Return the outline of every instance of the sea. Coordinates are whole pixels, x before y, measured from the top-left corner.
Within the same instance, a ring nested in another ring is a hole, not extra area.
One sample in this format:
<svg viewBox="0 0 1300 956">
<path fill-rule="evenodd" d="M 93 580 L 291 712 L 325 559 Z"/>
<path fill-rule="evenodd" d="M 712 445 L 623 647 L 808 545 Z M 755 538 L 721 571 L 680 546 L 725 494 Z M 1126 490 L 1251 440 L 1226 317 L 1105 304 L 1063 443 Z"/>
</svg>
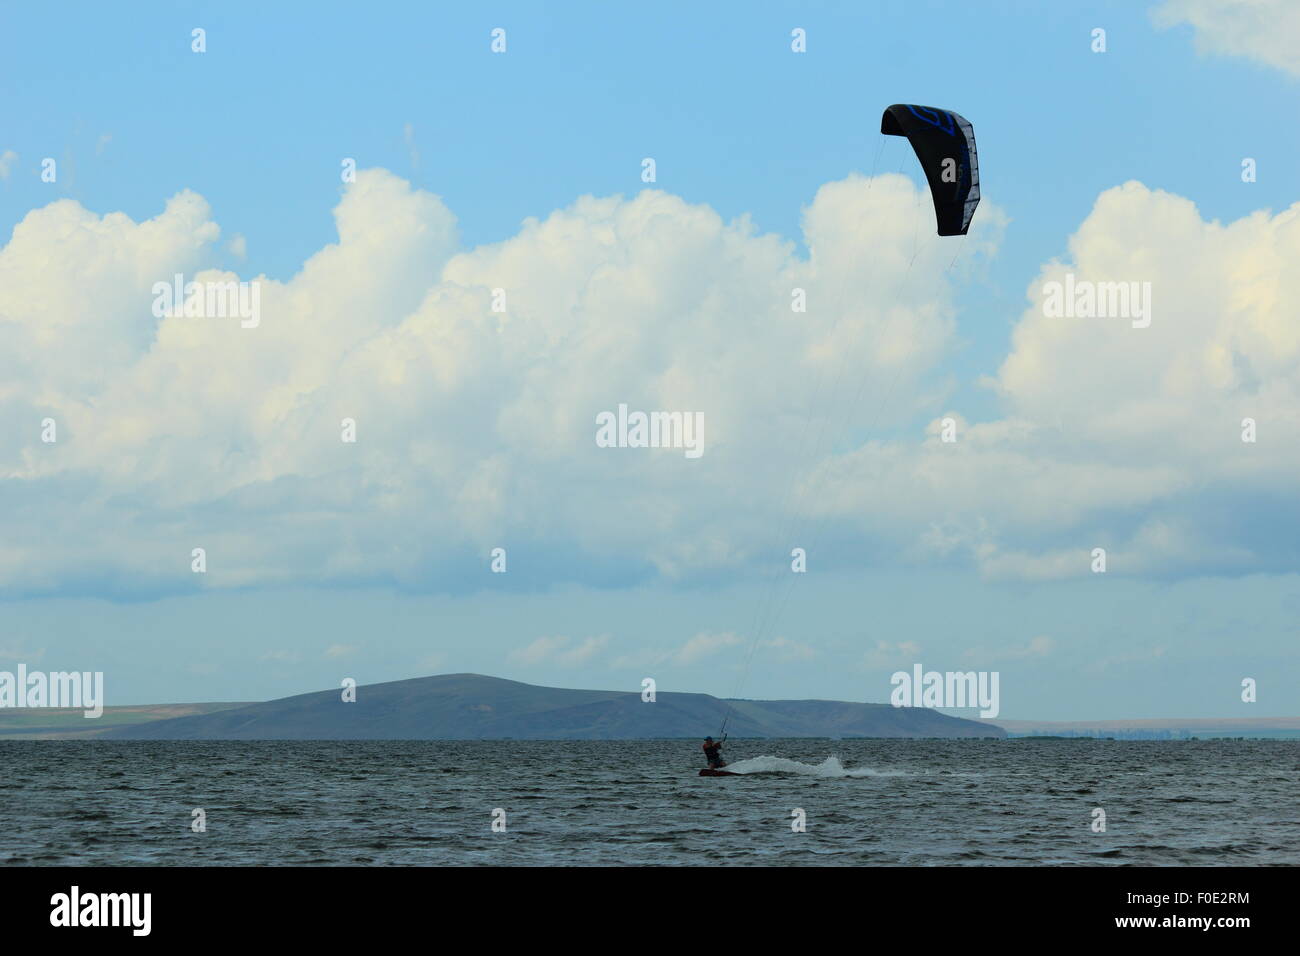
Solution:
<svg viewBox="0 0 1300 956">
<path fill-rule="evenodd" d="M 285 741 L 221 742 L 60 740 L 0 741 L 0 864 L 68 866 L 200 865 L 315 866 L 953 866 L 1300 865 L 1300 740 L 1133 741 L 1027 738 L 1002 740 L 729 740 L 725 750 L 735 777 L 700 777 L 699 741 Z"/>
</svg>

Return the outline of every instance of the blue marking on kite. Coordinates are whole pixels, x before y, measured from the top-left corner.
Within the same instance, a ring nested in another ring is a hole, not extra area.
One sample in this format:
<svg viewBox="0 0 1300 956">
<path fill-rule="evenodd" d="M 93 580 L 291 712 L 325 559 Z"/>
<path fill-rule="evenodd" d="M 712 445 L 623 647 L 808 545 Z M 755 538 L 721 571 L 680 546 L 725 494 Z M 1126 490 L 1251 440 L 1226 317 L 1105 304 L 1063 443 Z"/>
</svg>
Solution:
<svg viewBox="0 0 1300 956">
<path fill-rule="evenodd" d="M 955 121 L 950 113 L 945 111 L 931 110 L 922 107 L 919 112 L 917 107 L 909 105 L 907 107 L 912 114 L 923 121 L 950 135 L 955 135 Z"/>
</svg>

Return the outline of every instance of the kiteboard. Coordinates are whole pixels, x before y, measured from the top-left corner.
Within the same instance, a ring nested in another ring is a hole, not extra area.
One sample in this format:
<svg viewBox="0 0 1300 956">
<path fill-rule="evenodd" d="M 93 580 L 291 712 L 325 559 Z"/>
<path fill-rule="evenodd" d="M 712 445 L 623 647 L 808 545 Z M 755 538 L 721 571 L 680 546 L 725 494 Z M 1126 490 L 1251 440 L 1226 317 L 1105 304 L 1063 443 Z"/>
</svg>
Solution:
<svg viewBox="0 0 1300 956">
<path fill-rule="evenodd" d="M 743 774 L 734 773 L 730 771 L 718 769 L 707 768 L 699 770 L 699 776 L 705 777 L 724 776 L 738 776 Z"/>
</svg>

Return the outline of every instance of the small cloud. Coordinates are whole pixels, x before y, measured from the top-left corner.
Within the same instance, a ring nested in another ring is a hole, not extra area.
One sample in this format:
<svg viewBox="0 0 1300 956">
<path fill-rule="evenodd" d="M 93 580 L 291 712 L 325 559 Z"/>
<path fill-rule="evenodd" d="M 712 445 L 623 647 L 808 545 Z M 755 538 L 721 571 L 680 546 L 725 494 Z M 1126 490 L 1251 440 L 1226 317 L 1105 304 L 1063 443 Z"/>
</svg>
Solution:
<svg viewBox="0 0 1300 956">
<path fill-rule="evenodd" d="M 508 656 L 509 662 L 528 666 L 535 666 L 542 663 L 551 657 L 561 648 L 567 644 L 569 638 L 558 636 L 556 637 L 540 637 L 525 647 L 511 652 Z"/>
<path fill-rule="evenodd" d="M 98 138 L 95 149 L 96 155 L 102 155 L 105 150 L 112 140 L 112 134 L 104 133 Z"/>
<path fill-rule="evenodd" d="M 355 654 L 359 648 L 353 645 L 334 644 L 325 650 L 325 657 L 333 659 L 349 656 Z"/>
<path fill-rule="evenodd" d="M 611 663 L 613 667 L 623 669 L 638 669 L 666 665 L 686 666 L 716 654 L 726 648 L 742 643 L 742 638 L 731 632 L 701 632 L 674 649 L 647 648 L 620 656 Z M 777 646 L 782 639 L 776 639 L 767 646 Z"/>
<path fill-rule="evenodd" d="M 972 648 L 965 651 L 963 656 L 967 659 L 983 661 L 1035 659 L 1047 657 L 1055 646 L 1053 640 L 1046 636 L 1035 636 L 1027 644 L 996 648 Z"/>
<path fill-rule="evenodd" d="M 0 660 L 9 660 L 25 662 L 31 662 L 39 660 L 45 655 L 45 648 L 33 648 L 24 640 L 19 639 L 0 645 Z"/>
<path fill-rule="evenodd" d="M 507 657 L 510 662 L 527 666 L 536 666 L 547 662 L 570 666 L 585 663 L 591 659 L 607 646 L 609 639 L 608 634 L 589 638 L 579 644 L 570 646 L 570 638 L 562 636 L 544 637 L 539 638 L 523 648 L 514 651 Z"/>
<path fill-rule="evenodd" d="M 227 246 L 228 251 L 236 258 L 241 261 L 245 260 L 247 256 L 247 245 L 245 237 L 237 233 L 228 241 Z"/>
<path fill-rule="evenodd" d="M 1101 659 L 1090 663 L 1085 669 L 1090 673 L 1101 674 L 1116 668 L 1123 670 L 1129 669 L 1133 665 L 1148 664 L 1162 659 L 1167 651 L 1167 645 L 1160 645 L 1147 649 L 1134 649 L 1128 652 Z"/>
<path fill-rule="evenodd" d="M 264 653 L 258 660 L 265 662 L 288 663 L 297 663 L 300 659 L 298 653 L 285 650 L 275 650 Z"/>
<path fill-rule="evenodd" d="M 1288 0 L 1167 0 L 1163 5 L 1153 10 L 1151 16 L 1157 27 L 1165 28 L 1186 24 L 1191 27 L 1197 52 L 1245 57 L 1300 77 L 1300 52 L 1296 41 L 1300 31 L 1300 5 Z"/>
<path fill-rule="evenodd" d="M 731 632 L 714 633 L 701 632 L 684 643 L 673 655 L 673 661 L 680 665 L 690 664 L 717 653 L 725 648 L 741 643 L 740 637 Z"/>
<path fill-rule="evenodd" d="M 663 650 L 649 649 L 644 649 L 623 654 L 614 659 L 610 664 L 611 668 L 623 670 L 630 669 L 637 670 L 662 665 L 670 659 L 671 655 Z"/>
<path fill-rule="evenodd" d="M 761 647 L 774 649 L 780 652 L 775 656 L 784 661 L 805 660 L 818 656 L 819 652 L 811 646 L 782 637 L 778 637 L 761 643 Z"/>
<path fill-rule="evenodd" d="M 896 643 L 892 643 L 881 640 L 876 642 L 876 647 L 864 654 L 864 662 L 870 668 L 880 668 L 894 665 L 904 661 L 915 661 L 921 656 L 921 646 L 913 641 L 904 641 Z"/>
<path fill-rule="evenodd" d="M 1044 636 L 1037 636 L 1032 638 L 1028 645 L 1020 652 L 1019 656 L 1024 657 L 1046 657 L 1054 647 L 1054 643 L 1051 638 Z"/>
<path fill-rule="evenodd" d="M 560 655 L 560 663 L 569 664 L 585 663 L 605 648 L 609 639 L 607 634 L 587 639 L 580 645 Z"/>
<path fill-rule="evenodd" d="M 5 150 L 0 156 L 0 179 L 8 180 L 12 165 L 18 160 L 18 154 L 11 150 Z"/>
</svg>

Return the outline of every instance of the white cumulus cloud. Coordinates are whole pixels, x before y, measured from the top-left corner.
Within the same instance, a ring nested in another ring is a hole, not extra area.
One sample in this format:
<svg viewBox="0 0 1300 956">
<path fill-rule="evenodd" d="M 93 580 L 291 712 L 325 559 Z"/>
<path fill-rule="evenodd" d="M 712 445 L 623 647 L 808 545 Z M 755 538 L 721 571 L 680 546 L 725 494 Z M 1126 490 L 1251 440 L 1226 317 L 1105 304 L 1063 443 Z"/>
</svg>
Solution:
<svg viewBox="0 0 1300 956">
<path fill-rule="evenodd" d="M 145 223 L 62 200 L 28 213 L 0 254 L 0 412 L 16 439 L 0 451 L 12 525 L 0 549 L 0 586 L 19 592 L 123 593 L 288 583 L 391 582 L 417 589 L 480 587 L 491 548 L 511 550 L 511 577 L 538 567 L 513 555 L 546 552 L 550 580 L 725 578 L 790 547 L 775 536 L 788 523 L 849 561 L 970 562 L 991 576 L 1042 579 L 1089 574 L 1092 549 L 1106 547 L 1112 571 L 1160 575 L 1216 568 L 1240 571 L 1282 564 L 1289 555 L 1259 516 L 1294 513 L 1300 438 L 1300 206 L 1225 223 L 1206 221 L 1189 200 L 1131 182 L 1104 192 L 1070 240 L 1067 260 L 1042 264 L 1004 362 L 987 380 L 1001 411 L 983 422 L 952 407 L 959 440 L 947 444 L 935 422 L 888 441 L 859 432 L 887 406 L 896 425 L 948 405 L 936 381 L 954 347 L 962 275 L 949 242 L 934 237 L 925 199 L 905 176 L 852 177 L 822 186 L 803 214 L 806 256 L 787 241 L 662 192 L 577 200 L 501 242 L 462 250 L 454 217 L 440 199 L 383 170 L 363 170 L 334 209 L 338 236 L 285 282 L 212 270 L 222 234 L 203 198 L 183 191 Z M 595 416 L 619 406 L 703 413 L 706 453 L 693 461 L 674 449 L 597 448 Z M 188 279 L 259 282 L 262 321 L 154 316 L 152 286 L 179 273 Z M 1146 329 L 1122 319 L 1050 318 L 1041 308 L 1047 283 L 1065 280 L 1150 283 L 1153 319 Z M 976 270 L 994 249 L 1006 219 L 986 199 L 961 258 Z M 714 634 L 650 655 L 665 663 L 698 660 L 721 640 Z M 603 644 L 527 650 L 528 655 L 596 655 Z M 207 574 L 190 573 L 191 549 L 207 551 Z M 1258 422 L 1258 442 L 1240 441 L 1243 418 Z M 356 422 L 356 442 L 340 441 L 343 420 Z M 58 442 L 41 441 L 45 420 L 56 423 Z M 790 309 L 795 289 L 807 295 L 807 312 Z M 877 394 L 861 407 L 849 401 L 859 389 Z"/>
<path fill-rule="evenodd" d="M 1192 28 L 1197 48 L 1200 52 L 1242 56 L 1282 70 L 1294 76 L 1300 76 L 1300 5 L 1292 0 L 1167 0 L 1153 11 L 1153 20 L 1163 28 L 1187 23 Z"/>
</svg>

